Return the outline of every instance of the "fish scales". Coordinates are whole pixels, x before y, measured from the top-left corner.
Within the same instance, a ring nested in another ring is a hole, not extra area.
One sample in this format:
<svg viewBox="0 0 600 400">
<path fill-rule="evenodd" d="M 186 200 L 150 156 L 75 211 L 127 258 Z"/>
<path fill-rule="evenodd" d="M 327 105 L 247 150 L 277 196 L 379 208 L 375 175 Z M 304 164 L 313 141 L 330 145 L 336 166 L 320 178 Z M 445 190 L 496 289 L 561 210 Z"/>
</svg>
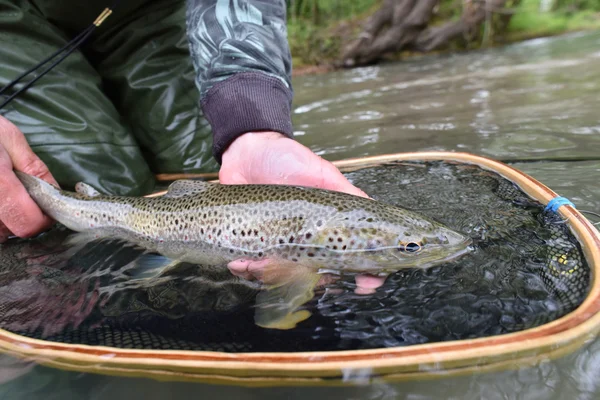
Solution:
<svg viewBox="0 0 600 400">
<path fill-rule="evenodd" d="M 413 243 L 424 249 L 426 243 L 433 248 L 464 246 L 469 242 L 466 237 L 408 210 L 349 194 L 303 187 L 275 185 L 225 185 L 193 181 L 178 181 L 172 184 L 167 195 L 159 197 L 90 196 L 84 192 L 77 193 L 60 190 L 36 178 L 19 173 L 32 197 L 46 213 L 73 230 L 96 232 L 98 237 L 120 237 L 140 244 L 149 249 L 182 261 L 201 263 L 228 261 L 242 256 L 260 259 L 273 255 L 294 261 L 309 259 L 327 266 L 353 268 L 344 255 L 368 254 L 392 248 L 398 253 L 411 253 L 406 251 L 398 251 L 402 243 Z M 385 264 L 377 266 L 363 262 L 359 269 L 386 269 Z M 396 254 L 389 260 L 393 264 L 403 264 L 400 256 Z M 379 261 L 386 261 L 384 257 L 379 257 Z M 432 257 L 421 257 L 424 261 Z"/>
</svg>

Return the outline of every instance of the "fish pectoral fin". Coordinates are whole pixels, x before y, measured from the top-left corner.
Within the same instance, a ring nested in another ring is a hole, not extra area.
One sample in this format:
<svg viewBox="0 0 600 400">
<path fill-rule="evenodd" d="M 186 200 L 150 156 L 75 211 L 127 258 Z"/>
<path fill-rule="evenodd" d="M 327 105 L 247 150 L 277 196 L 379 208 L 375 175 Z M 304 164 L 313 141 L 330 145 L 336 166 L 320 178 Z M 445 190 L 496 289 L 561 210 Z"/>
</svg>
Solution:
<svg viewBox="0 0 600 400">
<path fill-rule="evenodd" d="M 98 191 L 91 186 L 87 184 L 82 182 L 78 182 L 75 186 L 75 191 L 78 193 L 88 197 L 96 197 L 101 195 Z"/>
<path fill-rule="evenodd" d="M 167 192 L 163 197 L 174 198 L 182 197 L 195 194 L 200 193 L 210 188 L 210 187 L 215 184 L 207 182 L 195 180 L 178 180 L 169 185 Z"/>
<path fill-rule="evenodd" d="M 131 267 L 126 270 L 126 272 L 133 280 L 151 279 L 156 278 L 168 271 L 176 267 L 181 262 L 178 260 L 174 260 L 162 255 L 151 253 L 144 253 L 135 260 L 131 262 Z"/>
<path fill-rule="evenodd" d="M 298 323 L 309 318 L 311 314 L 308 310 L 296 310 L 314 297 L 314 289 L 321 278 L 315 270 L 295 264 L 291 266 L 268 268 L 264 273 L 267 282 L 272 282 L 256 296 L 255 324 L 264 328 L 285 330 L 294 328 Z"/>
</svg>

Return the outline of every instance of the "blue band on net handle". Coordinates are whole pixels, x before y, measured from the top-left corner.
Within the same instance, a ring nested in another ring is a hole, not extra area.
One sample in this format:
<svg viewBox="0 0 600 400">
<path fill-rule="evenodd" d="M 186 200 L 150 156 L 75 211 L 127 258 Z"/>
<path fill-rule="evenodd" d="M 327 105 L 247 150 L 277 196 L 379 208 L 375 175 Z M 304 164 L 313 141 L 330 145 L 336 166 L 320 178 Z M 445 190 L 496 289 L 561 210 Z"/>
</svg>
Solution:
<svg viewBox="0 0 600 400">
<path fill-rule="evenodd" d="M 569 200 L 564 197 L 558 196 L 549 201 L 549 202 L 545 208 L 545 211 L 551 210 L 551 211 L 555 212 L 559 209 L 558 208 L 564 205 L 568 205 L 574 207 L 572 208 L 576 208 L 574 204 Z"/>
</svg>

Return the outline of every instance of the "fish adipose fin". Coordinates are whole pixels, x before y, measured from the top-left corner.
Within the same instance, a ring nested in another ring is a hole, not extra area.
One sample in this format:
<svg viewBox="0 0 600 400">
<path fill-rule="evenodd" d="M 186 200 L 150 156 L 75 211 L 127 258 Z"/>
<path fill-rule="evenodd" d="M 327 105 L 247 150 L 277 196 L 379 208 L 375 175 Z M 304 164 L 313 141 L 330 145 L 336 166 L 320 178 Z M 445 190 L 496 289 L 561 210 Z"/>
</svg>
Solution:
<svg viewBox="0 0 600 400">
<path fill-rule="evenodd" d="M 167 188 L 167 193 L 161 197 L 176 198 L 183 197 L 203 192 L 209 189 L 214 184 L 208 182 L 193 180 L 179 180 L 174 182 Z"/>
<path fill-rule="evenodd" d="M 309 318 L 311 314 L 308 310 L 297 310 L 314 297 L 314 289 L 321 278 L 315 270 L 295 263 L 288 264 L 273 264 L 265 268 L 262 279 L 267 287 L 256 296 L 255 324 L 264 328 L 287 330 L 295 327 L 300 322 Z"/>
</svg>

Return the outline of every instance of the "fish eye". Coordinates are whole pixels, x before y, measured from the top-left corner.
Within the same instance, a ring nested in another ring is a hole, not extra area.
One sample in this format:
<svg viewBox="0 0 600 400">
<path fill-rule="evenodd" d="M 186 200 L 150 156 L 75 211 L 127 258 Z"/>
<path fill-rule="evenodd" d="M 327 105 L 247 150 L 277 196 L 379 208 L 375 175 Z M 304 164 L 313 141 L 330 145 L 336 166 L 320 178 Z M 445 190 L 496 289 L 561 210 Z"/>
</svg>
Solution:
<svg viewBox="0 0 600 400">
<path fill-rule="evenodd" d="M 422 245 L 418 243 L 414 242 L 408 242 L 408 243 L 400 241 L 398 244 L 397 250 L 399 251 L 412 253 L 416 253 L 422 250 Z"/>
</svg>

